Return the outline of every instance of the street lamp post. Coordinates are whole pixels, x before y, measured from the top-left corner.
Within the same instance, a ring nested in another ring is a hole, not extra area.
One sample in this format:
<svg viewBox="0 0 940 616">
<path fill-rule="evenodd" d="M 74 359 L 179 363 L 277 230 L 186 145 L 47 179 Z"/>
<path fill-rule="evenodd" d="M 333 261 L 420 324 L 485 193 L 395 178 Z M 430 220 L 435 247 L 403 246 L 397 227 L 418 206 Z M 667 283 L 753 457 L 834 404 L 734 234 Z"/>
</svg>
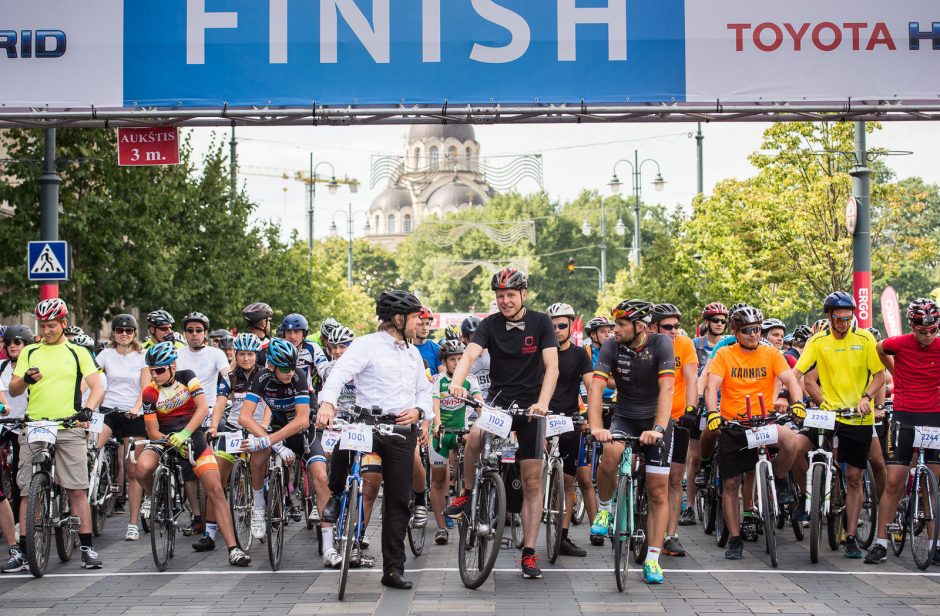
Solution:
<svg viewBox="0 0 940 616">
<path fill-rule="evenodd" d="M 351 288 L 353 284 L 353 278 L 352 274 L 353 266 L 353 224 L 354 214 L 361 213 L 365 218 L 364 233 L 369 234 L 371 227 L 369 222 L 367 213 L 363 210 L 352 211 L 352 203 L 349 203 L 347 212 L 338 211 L 334 213 L 330 228 L 330 234 L 334 237 L 338 235 L 338 227 L 336 223 L 336 218 L 337 214 L 345 214 L 347 223 L 347 255 L 348 259 L 347 266 L 347 285 Z"/>
<path fill-rule="evenodd" d="M 607 247 L 606 240 L 607 236 L 606 217 L 606 203 L 602 199 L 601 204 L 600 231 L 601 237 L 601 266 L 599 272 L 600 284 L 599 286 L 601 291 L 607 280 L 606 274 L 607 270 L 606 266 L 607 262 Z M 619 217 L 615 228 L 616 235 L 624 236 L 626 229 L 623 221 Z M 581 230 L 584 236 L 590 236 L 592 231 L 589 221 L 585 219 L 582 225 Z"/>
<path fill-rule="evenodd" d="M 637 149 L 634 154 L 634 162 L 624 158 L 615 163 L 612 177 L 608 185 L 614 194 L 619 194 L 622 184 L 616 173 L 617 167 L 622 163 L 629 165 L 631 169 L 632 185 L 634 193 L 635 226 L 634 231 L 634 265 L 639 268 L 641 257 L 641 215 L 640 208 L 642 168 L 646 163 L 656 164 L 657 174 L 653 182 L 654 187 L 657 192 L 661 192 L 666 183 L 662 176 L 659 162 L 650 158 L 640 162 Z"/>
</svg>

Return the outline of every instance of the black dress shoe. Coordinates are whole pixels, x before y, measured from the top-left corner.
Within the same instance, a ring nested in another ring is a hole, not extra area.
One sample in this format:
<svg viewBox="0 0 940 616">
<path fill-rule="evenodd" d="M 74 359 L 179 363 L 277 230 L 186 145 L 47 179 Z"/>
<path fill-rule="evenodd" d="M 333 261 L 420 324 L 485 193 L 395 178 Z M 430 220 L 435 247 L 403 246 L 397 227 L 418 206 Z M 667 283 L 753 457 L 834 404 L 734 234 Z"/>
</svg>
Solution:
<svg viewBox="0 0 940 616">
<path fill-rule="evenodd" d="M 331 495 L 322 512 L 321 517 L 323 521 L 331 524 L 336 522 L 339 516 L 341 505 L 341 501 L 338 497 Z"/>
<path fill-rule="evenodd" d="M 411 589 L 413 585 L 411 581 L 404 578 L 402 574 L 395 572 L 384 574 L 381 580 L 381 582 L 384 586 L 399 589 Z"/>
</svg>

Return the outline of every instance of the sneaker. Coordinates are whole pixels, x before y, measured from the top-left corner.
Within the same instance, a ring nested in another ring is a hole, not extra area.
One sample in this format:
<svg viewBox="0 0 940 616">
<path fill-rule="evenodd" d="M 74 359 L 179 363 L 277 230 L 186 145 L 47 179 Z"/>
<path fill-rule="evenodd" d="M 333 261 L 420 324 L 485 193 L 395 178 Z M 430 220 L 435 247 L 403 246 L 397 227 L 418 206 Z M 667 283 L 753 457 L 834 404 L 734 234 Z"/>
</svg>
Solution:
<svg viewBox="0 0 940 616">
<path fill-rule="evenodd" d="M 341 499 L 332 494 L 324 507 L 320 518 L 325 522 L 332 524 L 336 522 L 339 516 L 341 505 Z"/>
<path fill-rule="evenodd" d="M 308 520 L 315 525 L 319 524 L 320 518 L 318 509 L 314 506 L 311 510 L 311 512 L 308 517 Z"/>
<path fill-rule="evenodd" d="M 262 507 L 252 507 L 251 514 L 251 534 L 256 539 L 262 539 L 265 535 L 265 509 Z"/>
<path fill-rule="evenodd" d="M 741 537 L 731 537 L 728 543 L 728 547 L 725 553 L 725 558 L 731 560 L 740 560 L 743 556 L 743 542 Z"/>
<path fill-rule="evenodd" d="M 465 495 L 460 495 L 452 500 L 448 506 L 444 508 L 443 513 L 446 517 L 454 518 L 456 519 L 461 517 L 465 513 L 470 501 L 469 496 Z"/>
<path fill-rule="evenodd" d="M 845 546 L 845 558 L 856 559 L 862 558 L 862 553 L 857 541 L 857 537 L 849 535 L 851 536 L 846 536 L 844 544 Z"/>
<path fill-rule="evenodd" d="M 932 564 L 936 565 L 940 565 L 940 548 L 938 548 L 935 552 L 932 560 Z"/>
<path fill-rule="evenodd" d="M 428 511 L 426 505 L 416 505 L 414 508 L 414 513 L 412 519 L 412 528 L 418 529 L 425 528 L 427 521 Z"/>
<path fill-rule="evenodd" d="M 711 461 L 705 462 L 707 461 L 702 460 L 700 467 L 694 478 L 695 484 L 698 488 L 705 488 L 707 485 L 710 472 Z"/>
<path fill-rule="evenodd" d="M 82 568 L 91 569 L 98 569 L 102 568 L 103 564 L 96 551 L 91 547 L 85 546 L 81 546 L 81 552 Z"/>
<path fill-rule="evenodd" d="M 649 560 L 647 560 L 644 564 L 643 570 L 645 583 L 650 584 L 662 584 L 664 580 L 662 569 L 658 562 Z"/>
<path fill-rule="evenodd" d="M 200 516 L 194 516 L 191 521 L 191 533 L 197 535 L 202 535 L 205 531 L 205 523 Z"/>
<path fill-rule="evenodd" d="M 449 540 L 449 531 L 445 528 L 439 528 L 435 534 L 434 540 L 437 545 L 446 545 Z"/>
<path fill-rule="evenodd" d="M 202 552 L 211 551 L 215 549 L 215 541 L 210 536 L 204 535 L 191 545 L 196 552 Z"/>
<path fill-rule="evenodd" d="M 337 566 L 343 561 L 338 551 L 333 547 L 331 546 L 325 550 L 323 556 L 323 566 L 326 568 L 333 568 Z"/>
<path fill-rule="evenodd" d="M 234 547 L 229 550 L 229 561 L 230 565 L 238 567 L 247 567 L 251 562 L 250 556 L 238 547 Z"/>
<path fill-rule="evenodd" d="M 684 557 L 686 553 L 677 536 L 672 537 L 668 537 L 664 543 L 661 551 L 668 556 L 679 557 Z"/>
<path fill-rule="evenodd" d="M 744 513 L 741 525 L 741 535 L 744 540 L 751 541 L 757 541 L 759 536 L 758 527 L 758 517 L 752 512 L 748 511 Z"/>
<path fill-rule="evenodd" d="M 19 546 L 14 545 L 10 547 L 9 551 L 10 557 L 8 561 L 0 566 L 0 573 L 8 573 L 24 571 L 28 569 L 28 564 L 25 557 L 20 550 Z"/>
<path fill-rule="evenodd" d="M 612 513 L 605 510 L 600 510 L 593 521 L 590 532 L 592 537 L 598 536 L 602 538 L 609 536 L 611 529 Z"/>
<path fill-rule="evenodd" d="M 363 534 L 361 538 L 359 543 L 361 548 L 364 550 L 369 549 L 370 545 L 370 541 L 367 535 Z"/>
<path fill-rule="evenodd" d="M 139 540 L 139 530 L 137 526 L 129 524 L 125 535 L 125 541 L 135 541 Z"/>
<path fill-rule="evenodd" d="M 542 578 L 542 570 L 538 567 L 537 562 L 538 557 L 534 554 L 529 554 L 527 555 L 523 555 L 521 561 L 522 574 L 524 579 L 538 579 Z"/>
<path fill-rule="evenodd" d="M 790 488 L 789 481 L 785 478 L 781 479 L 775 477 L 774 481 L 777 494 L 777 498 L 778 504 L 783 506 L 795 503 L 795 499 L 792 491 Z"/>
<path fill-rule="evenodd" d="M 113 508 L 114 513 L 125 513 L 125 503 L 124 499 L 116 499 L 114 505 L 114 510 Z"/>
<path fill-rule="evenodd" d="M 562 555 L 578 557 L 585 557 L 587 553 L 586 551 L 578 546 L 569 537 L 565 537 L 561 542 L 560 547 L 560 554 Z"/>
<path fill-rule="evenodd" d="M 150 515 L 151 505 L 151 497 L 146 495 L 143 499 L 141 506 L 140 515 L 141 516 L 149 519 Z"/>
<path fill-rule="evenodd" d="M 696 525 L 696 518 L 694 509 L 691 507 L 687 507 L 681 514 L 679 520 L 679 526 L 692 526 Z"/>
<path fill-rule="evenodd" d="M 876 543 L 874 543 L 868 551 L 864 558 L 864 563 L 869 564 L 880 564 L 886 561 L 887 557 L 887 550 L 886 546 Z M 935 563 L 936 561 L 936 555 L 935 557 Z"/>
</svg>

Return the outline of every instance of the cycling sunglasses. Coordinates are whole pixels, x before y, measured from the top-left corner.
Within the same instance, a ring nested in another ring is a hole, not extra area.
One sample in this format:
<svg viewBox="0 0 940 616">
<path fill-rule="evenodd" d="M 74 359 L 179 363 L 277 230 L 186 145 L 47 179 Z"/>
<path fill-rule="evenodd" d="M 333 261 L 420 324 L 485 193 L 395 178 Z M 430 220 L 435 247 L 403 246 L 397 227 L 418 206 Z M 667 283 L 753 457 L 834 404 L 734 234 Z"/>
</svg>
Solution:
<svg viewBox="0 0 940 616">
<path fill-rule="evenodd" d="M 760 325 L 754 325 L 756 326 L 743 327 L 738 330 L 741 334 L 747 335 L 760 334 L 762 330 Z"/>
<path fill-rule="evenodd" d="M 712 323 L 725 325 L 728 323 L 727 319 L 717 318 L 711 318 L 707 320 Z"/>
<path fill-rule="evenodd" d="M 288 367 L 276 366 L 277 373 L 278 372 L 284 374 L 288 374 L 294 371 L 294 367 Z"/>
<path fill-rule="evenodd" d="M 114 329 L 114 333 L 118 334 L 131 335 L 132 335 L 137 331 L 133 328 L 123 328 L 119 327 Z"/>
<path fill-rule="evenodd" d="M 851 314 L 850 316 L 838 317 L 833 315 L 829 315 L 831 316 L 829 317 L 831 321 L 836 321 L 844 323 L 848 323 L 849 322 L 854 318 Z"/>
<path fill-rule="evenodd" d="M 677 324 L 660 324 L 658 329 L 665 331 L 671 331 L 679 329 L 681 327 Z"/>
<path fill-rule="evenodd" d="M 555 323 L 557 324 L 553 324 L 554 328 L 559 330 L 563 330 L 568 329 L 569 325 L 570 324 L 564 323 Z"/>
<path fill-rule="evenodd" d="M 188 328 L 184 331 L 189 334 L 200 334 L 205 332 L 206 330 L 204 329 Z"/>
<path fill-rule="evenodd" d="M 167 367 L 150 367 L 150 372 L 155 375 L 161 375 L 167 372 L 170 369 Z"/>
<path fill-rule="evenodd" d="M 926 333 L 936 333 L 940 325 L 936 324 L 929 325 L 913 324 L 912 327 L 914 330 Z"/>
</svg>

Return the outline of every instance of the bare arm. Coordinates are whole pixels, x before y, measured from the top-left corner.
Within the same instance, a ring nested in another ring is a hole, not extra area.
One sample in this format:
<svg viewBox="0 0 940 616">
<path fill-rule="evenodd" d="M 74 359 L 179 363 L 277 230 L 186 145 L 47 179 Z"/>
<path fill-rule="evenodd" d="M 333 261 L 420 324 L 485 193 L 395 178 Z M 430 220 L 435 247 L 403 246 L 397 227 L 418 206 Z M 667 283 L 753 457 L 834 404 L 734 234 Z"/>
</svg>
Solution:
<svg viewBox="0 0 940 616">
<path fill-rule="evenodd" d="M 548 411 L 548 408 L 557 383 L 559 373 L 558 366 L 558 351 L 557 347 L 550 347 L 542 350 L 542 357 L 545 369 L 539 397 L 537 404 L 530 407 L 532 412 L 545 415 Z"/>
<path fill-rule="evenodd" d="M 681 368 L 685 383 L 685 398 L 687 406 L 696 406 L 698 401 L 698 385 L 697 364 L 684 364 Z"/>
<path fill-rule="evenodd" d="M 104 396 L 104 391 L 99 372 L 95 372 L 85 377 L 85 381 L 88 385 L 90 392 L 86 406 L 93 409 L 98 408 Z"/>
<path fill-rule="evenodd" d="M 456 389 L 463 391 L 462 396 L 466 396 L 466 392 L 460 384 L 464 383 L 474 362 L 479 358 L 483 351 L 483 347 L 478 344 L 471 342 L 461 358 L 451 380 L 450 392 L 457 395 Z M 556 356 L 556 371 L 557 369 L 557 354 Z"/>
</svg>

